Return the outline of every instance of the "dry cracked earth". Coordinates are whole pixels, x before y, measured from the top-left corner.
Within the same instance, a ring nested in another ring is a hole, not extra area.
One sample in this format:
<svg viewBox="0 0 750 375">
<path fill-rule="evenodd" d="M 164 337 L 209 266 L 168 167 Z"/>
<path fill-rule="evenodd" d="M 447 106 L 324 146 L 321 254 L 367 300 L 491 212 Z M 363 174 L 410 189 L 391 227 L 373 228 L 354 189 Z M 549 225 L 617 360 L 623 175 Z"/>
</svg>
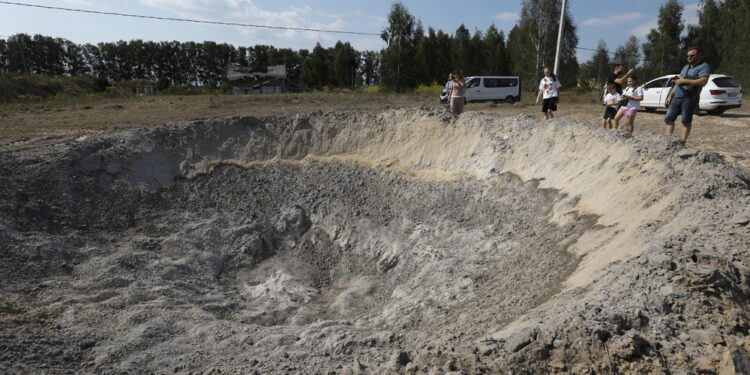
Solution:
<svg viewBox="0 0 750 375">
<path fill-rule="evenodd" d="M 235 117 L 114 133 L 33 148 L 0 152 L 0 373 L 21 374 L 496 374 L 746 374 L 750 369 L 750 254 L 750 176 L 715 153 L 686 148 L 668 136 L 648 135 L 633 137 L 563 120 L 541 122 L 528 116 L 502 117 L 473 112 L 456 117 L 442 109 L 412 108 L 375 113 L 351 111 L 260 117 Z"/>
</svg>

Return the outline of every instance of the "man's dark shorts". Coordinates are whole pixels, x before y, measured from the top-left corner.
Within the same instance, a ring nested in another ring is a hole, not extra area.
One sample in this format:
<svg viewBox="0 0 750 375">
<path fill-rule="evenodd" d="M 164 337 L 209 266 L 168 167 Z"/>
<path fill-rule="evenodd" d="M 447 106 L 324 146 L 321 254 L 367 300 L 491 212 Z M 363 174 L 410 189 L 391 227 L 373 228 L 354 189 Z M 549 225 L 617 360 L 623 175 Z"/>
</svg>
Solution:
<svg viewBox="0 0 750 375">
<path fill-rule="evenodd" d="M 607 106 L 604 113 L 603 118 L 604 119 L 614 119 L 616 115 L 618 109 L 614 107 Z"/>
<path fill-rule="evenodd" d="M 670 124 L 674 123 L 678 115 L 682 115 L 682 124 L 688 126 L 692 124 L 693 115 L 699 103 L 699 96 L 696 96 L 690 97 L 685 97 L 673 98 L 669 106 L 667 113 L 664 118 L 665 123 Z"/>
<path fill-rule="evenodd" d="M 557 111 L 557 105 L 558 97 L 549 97 L 551 98 L 544 99 L 543 102 L 542 112 L 555 111 Z"/>
</svg>

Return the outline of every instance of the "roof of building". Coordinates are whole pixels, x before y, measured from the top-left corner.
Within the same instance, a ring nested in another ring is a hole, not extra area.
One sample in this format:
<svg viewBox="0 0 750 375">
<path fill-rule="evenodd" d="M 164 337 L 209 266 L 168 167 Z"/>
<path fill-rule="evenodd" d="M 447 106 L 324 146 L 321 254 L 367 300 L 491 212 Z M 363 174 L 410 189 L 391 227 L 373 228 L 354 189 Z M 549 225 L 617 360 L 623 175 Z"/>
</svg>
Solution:
<svg viewBox="0 0 750 375">
<path fill-rule="evenodd" d="M 256 72 L 250 71 L 250 68 L 244 67 L 234 64 L 230 64 L 227 73 L 227 79 L 231 81 L 248 78 L 259 79 L 267 77 L 286 79 L 287 78 L 285 65 L 279 65 L 269 66 L 266 72 Z"/>
</svg>

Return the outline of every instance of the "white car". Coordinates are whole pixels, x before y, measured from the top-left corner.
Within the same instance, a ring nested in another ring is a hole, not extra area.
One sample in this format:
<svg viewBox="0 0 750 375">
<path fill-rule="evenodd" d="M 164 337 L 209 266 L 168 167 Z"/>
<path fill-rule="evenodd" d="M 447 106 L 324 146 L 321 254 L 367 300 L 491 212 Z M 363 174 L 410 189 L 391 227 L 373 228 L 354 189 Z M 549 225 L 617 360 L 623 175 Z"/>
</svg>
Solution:
<svg viewBox="0 0 750 375">
<path fill-rule="evenodd" d="M 511 104 L 521 100 L 521 82 L 519 77 L 515 76 L 474 76 L 465 78 L 466 85 L 465 96 L 465 103 L 472 102 L 490 101 L 497 102 L 503 101 Z M 447 90 L 442 90 L 440 97 L 441 102 L 447 101 L 448 97 Z"/>
<path fill-rule="evenodd" d="M 742 104 L 742 91 L 741 87 L 732 77 L 719 74 L 710 74 L 708 83 L 703 88 L 700 95 L 699 108 L 695 111 L 702 110 L 714 115 L 718 115 L 731 108 L 740 108 Z M 650 81 L 643 85 L 644 93 L 644 98 L 641 102 L 641 108 L 651 111 L 661 108 L 666 108 L 665 104 L 666 98 L 674 84 L 674 78 L 678 75 L 674 74 L 661 77 Z"/>
</svg>

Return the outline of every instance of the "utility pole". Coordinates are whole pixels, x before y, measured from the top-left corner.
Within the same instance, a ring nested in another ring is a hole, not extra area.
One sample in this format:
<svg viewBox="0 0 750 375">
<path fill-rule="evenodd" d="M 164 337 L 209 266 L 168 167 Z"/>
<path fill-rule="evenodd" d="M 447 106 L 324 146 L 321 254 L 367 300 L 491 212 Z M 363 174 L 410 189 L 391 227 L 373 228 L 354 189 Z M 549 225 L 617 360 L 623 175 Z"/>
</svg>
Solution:
<svg viewBox="0 0 750 375">
<path fill-rule="evenodd" d="M 557 43 L 557 47 L 555 59 L 554 70 L 553 69 L 554 74 L 558 74 L 559 61 L 564 24 L 565 11 L 566 7 L 566 0 L 562 0 L 562 4 L 560 21 L 559 28 Z"/>
</svg>

